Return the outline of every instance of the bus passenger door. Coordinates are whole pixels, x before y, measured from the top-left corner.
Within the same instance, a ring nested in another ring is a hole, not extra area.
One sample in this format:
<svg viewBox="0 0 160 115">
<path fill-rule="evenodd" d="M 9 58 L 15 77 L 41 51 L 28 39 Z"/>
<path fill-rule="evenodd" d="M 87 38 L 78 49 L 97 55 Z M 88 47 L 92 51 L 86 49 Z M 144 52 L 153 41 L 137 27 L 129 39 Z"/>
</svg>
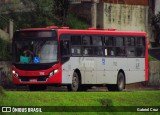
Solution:
<svg viewBox="0 0 160 115">
<path fill-rule="evenodd" d="M 62 35 L 61 37 L 60 46 L 60 54 L 61 58 L 62 70 L 62 83 L 64 83 L 68 84 L 72 83 L 72 74 L 74 73 L 71 73 L 71 69 L 70 56 L 70 36 L 66 35 Z"/>
</svg>

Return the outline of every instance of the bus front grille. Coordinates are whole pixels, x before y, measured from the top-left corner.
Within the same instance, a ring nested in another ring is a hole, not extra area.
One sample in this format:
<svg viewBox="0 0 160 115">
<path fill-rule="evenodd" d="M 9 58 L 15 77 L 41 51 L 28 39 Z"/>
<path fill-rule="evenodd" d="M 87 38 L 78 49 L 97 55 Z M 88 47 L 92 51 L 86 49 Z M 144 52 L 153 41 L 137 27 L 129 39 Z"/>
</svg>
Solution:
<svg viewBox="0 0 160 115">
<path fill-rule="evenodd" d="M 19 76 L 19 79 L 23 82 L 29 82 L 31 78 L 32 79 L 36 79 L 36 80 L 41 82 L 42 81 L 46 81 L 48 77 L 49 76 L 39 76 L 41 77 L 37 76 L 31 76 L 33 77 L 27 76 Z"/>
</svg>

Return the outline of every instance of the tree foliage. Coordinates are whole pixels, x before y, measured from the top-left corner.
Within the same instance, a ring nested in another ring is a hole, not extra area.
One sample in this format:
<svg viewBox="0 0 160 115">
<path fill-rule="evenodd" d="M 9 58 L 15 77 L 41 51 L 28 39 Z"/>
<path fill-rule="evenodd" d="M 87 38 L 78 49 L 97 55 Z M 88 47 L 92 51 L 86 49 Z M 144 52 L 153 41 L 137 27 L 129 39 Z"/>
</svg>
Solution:
<svg viewBox="0 0 160 115">
<path fill-rule="evenodd" d="M 68 8 L 69 6 L 69 0 L 20 0 L 20 1 L 24 7 L 24 9 L 19 12 L 11 11 L 9 11 L 9 18 L 13 19 L 16 26 L 15 30 L 16 29 L 24 28 L 35 27 L 45 27 L 49 25 L 56 25 L 60 26 L 64 25 L 66 20 Z"/>
<path fill-rule="evenodd" d="M 12 60 L 11 59 L 11 54 L 10 56 L 11 48 L 11 43 L 1 38 L 0 39 L 0 50 L 1 48 L 0 53 L 0 61 Z"/>
<path fill-rule="evenodd" d="M 60 25 L 65 25 L 66 24 L 66 20 L 69 6 L 69 0 L 53 0 L 52 11 L 54 17 L 57 17 L 58 21 Z"/>
<path fill-rule="evenodd" d="M 151 25 L 153 26 L 155 36 L 154 40 L 155 38 L 155 46 L 160 46 L 160 11 L 159 13 L 155 15 L 152 17 L 152 21 Z"/>
</svg>

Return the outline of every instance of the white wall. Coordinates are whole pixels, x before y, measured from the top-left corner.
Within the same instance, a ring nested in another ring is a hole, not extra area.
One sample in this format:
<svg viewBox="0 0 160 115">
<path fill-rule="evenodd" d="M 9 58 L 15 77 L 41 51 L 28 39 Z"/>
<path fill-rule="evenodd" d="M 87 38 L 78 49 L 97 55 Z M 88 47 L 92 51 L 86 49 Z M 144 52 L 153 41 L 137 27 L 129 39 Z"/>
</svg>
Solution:
<svg viewBox="0 0 160 115">
<path fill-rule="evenodd" d="M 148 31 L 148 7 L 146 6 L 128 5 L 120 4 L 116 4 L 104 3 L 102 9 L 103 7 L 104 15 L 101 17 L 96 17 L 98 18 L 103 18 L 103 28 L 117 28 L 119 30 L 139 31 Z M 102 25 L 101 22 L 97 22 L 97 24 Z M 101 19 L 97 19 L 99 20 Z"/>
<path fill-rule="evenodd" d="M 155 0 L 155 13 L 156 15 L 159 11 L 160 13 L 160 0 Z"/>
</svg>

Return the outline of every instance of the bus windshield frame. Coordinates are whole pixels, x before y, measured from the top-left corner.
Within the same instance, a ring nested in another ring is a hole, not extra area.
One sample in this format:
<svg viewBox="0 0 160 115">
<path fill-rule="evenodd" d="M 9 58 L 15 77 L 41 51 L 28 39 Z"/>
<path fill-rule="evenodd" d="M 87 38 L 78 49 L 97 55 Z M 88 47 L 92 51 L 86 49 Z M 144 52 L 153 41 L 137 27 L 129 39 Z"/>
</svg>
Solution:
<svg viewBox="0 0 160 115">
<path fill-rule="evenodd" d="M 13 64 L 27 64 L 31 65 L 36 64 L 49 64 L 58 62 L 58 41 L 57 32 L 54 30 L 32 30 L 26 31 L 27 30 L 23 31 L 19 31 L 15 32 L 13 39 L 13 46 L 12 44 L 13 50 L 13 58 L 12 60 Z"/>
</svg>

